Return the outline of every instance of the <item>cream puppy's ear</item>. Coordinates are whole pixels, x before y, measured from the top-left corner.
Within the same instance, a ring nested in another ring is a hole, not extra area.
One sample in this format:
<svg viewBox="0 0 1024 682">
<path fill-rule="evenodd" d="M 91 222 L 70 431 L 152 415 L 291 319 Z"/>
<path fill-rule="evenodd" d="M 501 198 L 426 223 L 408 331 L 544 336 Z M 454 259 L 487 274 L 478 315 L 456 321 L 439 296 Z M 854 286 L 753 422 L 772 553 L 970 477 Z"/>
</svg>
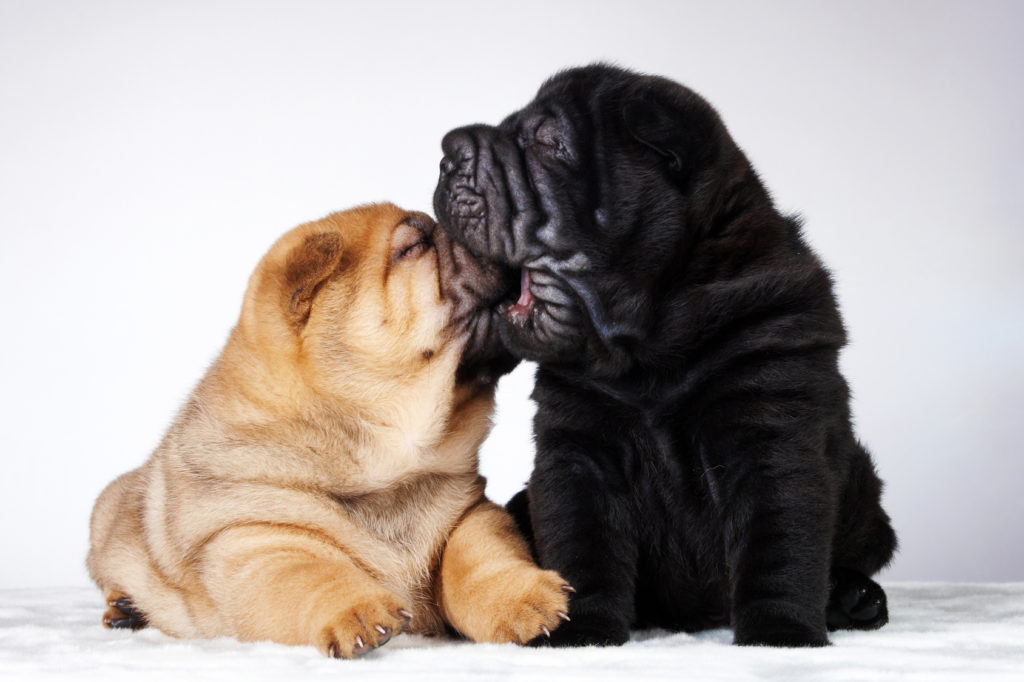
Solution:
<svg viewBox="0 0 1024 682">
<path fill-rule="evenodd" d="M 259 346 L 279 352 L 290 351 L 299 332 L 304 329 L 309 319 L 315 298 L 320 288 L 343 266 L 342 259 L 344 250 L 342 234 L 314 224 L 306 224 L 282 236 L 263 257 L 250 279 L 239 322 L 239 334 Z"/>
<path fill-rule="evenodd" d="M 286 298 L 284 302 L 289 319 L 295 324 L 300 325 L 305 324 L 310 314 L 312 303 L 320 286 L 335 272 L 340 263 L 342 252 L 341 238 L 337 233 L 326 232 L 307 236 L 302 242 L 287 254 L 283 273 L 283 293 Z"/>
</svg>

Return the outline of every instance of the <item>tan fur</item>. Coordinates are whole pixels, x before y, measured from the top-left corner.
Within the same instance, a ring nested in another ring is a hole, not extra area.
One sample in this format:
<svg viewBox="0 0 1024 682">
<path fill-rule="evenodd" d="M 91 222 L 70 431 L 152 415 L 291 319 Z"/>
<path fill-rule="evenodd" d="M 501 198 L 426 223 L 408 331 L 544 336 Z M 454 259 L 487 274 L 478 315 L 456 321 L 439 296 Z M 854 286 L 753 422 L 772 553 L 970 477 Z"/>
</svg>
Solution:
<svg viewBox="0 0 1024 682">
<path fill-rule="evenodd" d="M 440 294 L 437 259 L 433 249 L 395 261 L 396 255 L 419 238 L 407 212 L 388 204 L 361 207 L 300 226 L 282 237 L 263 258 L 250 280 L 239 320 L 224 349 L 185 404 L 157 449 L 143 466 L 116 479 L 100 496 L 93 511 L 88 569 L 110 603 L 107 619 L 121 615 L 114 601 L 126 594 L 151 625 L 178 637 L 225 637 L 315 645 L 326 654 L 352 657 L 403 629 L 421 633 L 441 633 L 444 621 L 478 642 L 523 642 L 557 625 L 568 604 L 560 576 L 535 567 L 509 516 L 483 498 L 484 482 L 477 472 L 477 450 L 490 428 L 494 385 L 457 385 L 454 375 L 466 340 L 451 330 L 449 305 Z"/>
</svg>

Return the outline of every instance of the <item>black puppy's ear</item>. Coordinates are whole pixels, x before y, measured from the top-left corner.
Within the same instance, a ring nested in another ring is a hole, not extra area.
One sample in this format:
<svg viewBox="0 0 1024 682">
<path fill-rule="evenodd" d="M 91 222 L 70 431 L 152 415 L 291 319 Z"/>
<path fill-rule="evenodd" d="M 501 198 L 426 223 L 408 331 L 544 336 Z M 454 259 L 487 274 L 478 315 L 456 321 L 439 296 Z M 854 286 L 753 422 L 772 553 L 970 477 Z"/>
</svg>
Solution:
<svg viewBox="0 0 1024 682">
<path fill-rule="evenodd" d="M 676 84 L 656 84 L 637 92 L 623 105 L 622 114 L 625 126 L 633 139 L 662 156 L 673 173 L 678 177 L 684 178 L 710 161 L 721 138 L 722 127 L 714 110 L 695 93 Z"/>
<path fill-rule="evenodd" d="M 645 98 L 628 101 L 623 107 L 622 113 L 626 128 L 632 137 L 641 144 L 651 149 L 666 159 L 670 168 L 677 173 L 681 171 L 683 166 L 683 141 L 680 131 L 680 122 L 674 119 L 663 104 Z"/>
<path fill-rule="evenodd" d="M 301 244 L 289 253 L 284 270 L 284 290 L 287 310 L 292 323 L 303 324 L 310 315 L 313 300 L 320 287 L 337 268 L 341 258 L 342 250 L 340 235 L 331 232 L 308 235 Z"/>
</svg>

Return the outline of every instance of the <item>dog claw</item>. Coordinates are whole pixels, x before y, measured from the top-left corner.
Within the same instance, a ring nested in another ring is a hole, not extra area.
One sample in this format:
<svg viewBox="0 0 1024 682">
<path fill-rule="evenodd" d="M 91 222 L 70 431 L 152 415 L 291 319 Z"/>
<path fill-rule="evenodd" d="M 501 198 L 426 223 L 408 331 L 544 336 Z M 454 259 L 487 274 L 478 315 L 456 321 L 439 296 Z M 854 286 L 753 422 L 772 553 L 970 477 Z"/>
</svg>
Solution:
<svg viewBox="0 0 1024 682">
<path fill-rule="evenodd" d="M 412 614 L 404 609 L 398 609 L 397 612 L 403 619 L 401 630 L 408 626 L 412 619 Z"/>
<path fill-rule="evenodd" d="M 336 643 L 332 642 L 328 647 L 328 656 L 332 658 L 341 658 L 341 656 Z"/>
<path fill-rule="evenodd" d="M 563 612 L 557 612 L 558 617 L 564 621 L 568 622 L 572 620 L 571 619 L 568 614 L 567 614 Z"/>
<path fill-rule="evenodd" d="M 561 590 L 566 593 L 573 594 L 577 592 L 575 588 L 574 588 L 570 585 L 566 584 L 566 585 L 561 586 Z"/>
<path fill-rule="evenodd" d="M 545 626 L 543 625 L 542 624 L 541 629 L 543 633 L 547 638 L 551 638 L 551 633 L 549 629 Z"/>
<path fill-rule="evenodd" d="M 369 648 L 364 642 L 361 637 L 362 636 L 357 636 L 355 640 L 355 646 L 353 649 L 353 653 L 357 655 L 365 653 Z"/>
</svg>

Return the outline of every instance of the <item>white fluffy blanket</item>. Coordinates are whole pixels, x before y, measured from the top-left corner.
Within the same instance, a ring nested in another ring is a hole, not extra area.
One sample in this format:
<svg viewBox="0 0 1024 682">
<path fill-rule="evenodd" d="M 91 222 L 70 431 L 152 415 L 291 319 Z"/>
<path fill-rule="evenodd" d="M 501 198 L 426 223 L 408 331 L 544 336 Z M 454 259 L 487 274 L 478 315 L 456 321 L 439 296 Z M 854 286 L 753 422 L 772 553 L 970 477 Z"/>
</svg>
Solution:
<svg viewBox="0 0 1024 682">
<path fill-rule="evenodd" d="M 731 631 L 719 630 L 692 635 L 654 631 L 637 632 L 623 648 L 555 650 L 491 645 L 401 635 L 359 660 L 341 661 L 322 658 L 312 647 L 289 647 L 268 643 L 239 643 L 231 639 L 178 641 L 150 629 L 134 632 L 105 630 L 100 624 L 101 600 L 98 592 L 87 587 L 44 590 L 0 590 L 0 679 L 163 680 L 333 680 L 433 680 L 485 682 L 489 680 L 557 680 L 561 682 L 607 680 L 781 680 L 786 681 L 879 680 L 965 680 L 1024 680 L 1024 584 L 886 584 L 892 621 L 878 632 L 834 632 L 832 647 L 792 650 L 730 647 Z"/>
</svg>

